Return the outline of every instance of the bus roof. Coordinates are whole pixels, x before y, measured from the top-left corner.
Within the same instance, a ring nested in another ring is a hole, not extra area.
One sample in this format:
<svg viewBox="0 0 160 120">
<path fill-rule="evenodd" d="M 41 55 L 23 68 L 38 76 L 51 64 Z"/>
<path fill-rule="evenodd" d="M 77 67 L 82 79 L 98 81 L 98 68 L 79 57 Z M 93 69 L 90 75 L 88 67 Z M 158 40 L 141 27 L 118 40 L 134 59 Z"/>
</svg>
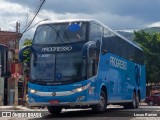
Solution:
<svg viewBox="0 0 160 120">
<path fill-rule="evenodd" d="M 131 44 L 135 47 L 141 50 L 142 50 L 140 46 L 138 44 L 134 43 L 123 36 L 110 28 L 104 24 L 98 21 L 99 20 L 91 19 L 67 19 L 63 20 L 59 20 L 52 22 L 46 22 L 42 24 L 39 25 L 52 24 L 61 23 L 76 22 L 81 22 L 79 21 L 86 22 L 93 22 L 97 23 L 102 26 L 108 29 L 118 36 L 120 37 L 127 42 Z"/>
<path fill-rule="evenodd" d="M 39 25 L 47 24 L 51 24 L 62 23 L 75 22 L 79 22 L 80 21 L 85 22 L 96 21 L 92 19 L 66 19 L 62 20 L 59 20 L 51 22 L 46 22 Z"/>
</svg>

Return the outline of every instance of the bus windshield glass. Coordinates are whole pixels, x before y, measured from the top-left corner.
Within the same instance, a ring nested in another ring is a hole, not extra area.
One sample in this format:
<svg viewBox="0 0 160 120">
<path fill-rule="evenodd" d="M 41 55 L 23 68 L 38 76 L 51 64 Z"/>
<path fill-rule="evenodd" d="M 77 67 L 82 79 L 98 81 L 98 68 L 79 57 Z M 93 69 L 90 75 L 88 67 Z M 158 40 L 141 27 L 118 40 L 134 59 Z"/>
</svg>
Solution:
<svg viewBox="0 0 160 120">
<path fill-rule="evenodd" d="M 81 78 L 85 77 L 85 61 L 83 61 L 82 57 L 81 52 L 69 52 L 71 53 L 67 53 L 49 54 L 38 54 L 36 58 L 32 54 L 31 65 L 31 80 L 35 80 L 50 81 L 65 81 L 72 80 L 83 79 Z"/>
<path fill-rule="evenodd" d="M 75 23 L 65 23 L 49 24 L 45 24 L 38 27 L 35 33 L 34 40 L 33 39 L 33 44 L 58 44 L 74 42 L 80 41 L 84 41 L 86 38 L 86 33 L 87 23 L 85 22 L 77 22 Z"/>
</svg>

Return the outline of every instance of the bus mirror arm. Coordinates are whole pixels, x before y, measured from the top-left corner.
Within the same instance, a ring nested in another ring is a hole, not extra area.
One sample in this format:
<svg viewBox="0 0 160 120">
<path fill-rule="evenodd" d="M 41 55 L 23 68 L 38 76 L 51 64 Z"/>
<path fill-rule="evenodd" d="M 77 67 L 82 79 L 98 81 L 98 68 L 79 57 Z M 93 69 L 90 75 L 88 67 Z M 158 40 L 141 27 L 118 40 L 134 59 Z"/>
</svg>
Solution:
<svg viewBox="0 0 160 120">
<path fill-rule="evenodd" d="M 87 50 L 84 50 L 83 48 L 82 53 L 82 59 L 86 59 L 87 57 Z"/>
<path fill-rule="evenodd" d="M 84 45 L 82 51 L 82 58 L 85 59 L 89 58 L 90 54 L 95 51 L 96 51 L 96 45 L 94 41 L 90 41 L 85 44 Z"/>
<path fill-rule="evenodd" d="M 102 49 L 102 55 L 106 54 L 107 52 L 108 54 L 108 51 L 104 49 Z"/>
<path fill-rule="evenodd" d="M 23 62 L 25 58 L 24 53 L 24 51 L 28 50 L 32 50 L 31 47 L 32 46 L 27 46 L 25 47 L 20 50 L 18 56 L 19 54 L 19 61 Z"/>
<path fill-rule="evenodd" d="M 96 43 L 96 48 L 99 49 L 100 49 L 100 40 L 97 40 Z"/>
</svg>

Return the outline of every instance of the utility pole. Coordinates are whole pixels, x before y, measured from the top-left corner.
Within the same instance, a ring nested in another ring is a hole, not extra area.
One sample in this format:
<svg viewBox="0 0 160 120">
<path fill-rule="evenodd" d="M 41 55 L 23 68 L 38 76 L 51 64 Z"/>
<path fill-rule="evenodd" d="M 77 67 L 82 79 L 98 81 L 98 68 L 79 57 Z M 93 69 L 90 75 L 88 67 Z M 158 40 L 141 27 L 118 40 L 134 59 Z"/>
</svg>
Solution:
<svg viewBox="0 0 160 120">
<path fill-rule="evenodd" d="M 18 57 L 19 47 L 19 41 L 20 39 L 19 38 L 21 37 L 19 33 L 20 31 L 20 23 L 17 22 L 16 25 L 16 33 L 17 37 L 16 40 L 15 44 L 16 42 L 15 47 L 15 60 L 14 58 L 15 66 L 15 73 L 16 75 L 19 71 Z M 19 77 L 18 76 L 14 78 L 16 79 L 14 80 L 15 82 L 14 81 L 15 85 L 15 92 L 14 105 L 18 105 L 18 85 Z"/>
<path fill-rule="evenodd" d="M 18 105 L 18 84 L 19 78 L 20 72 L 19 74 L 20 70 L 18 60 L 19 44 L 19 38 L 21 37 L 20 30 L 20 23 L 16 22 L 16 30 L 15 34 L 16 32 L 15 37 L 16 35 L 15 43 L 13 49 L 14 53 L 13 51 L 13 58 L 10 65 L 10 69 L 12 66 L 12 71 L 11 69 L 12 73 L 11 78 L 8 79 L 8 97 L 9 105 L 16 105 L 14 106 Z"/>
<path fill-rule="evenodd" d="M 18 55 L 19 47 L 19 41 L 22 35 L 20 33 L 20 23 L 16 22 L 16 34 L 17 36 L 15 44 L 15 59 L 19 60 L 18 59 Z"/>
</svg>

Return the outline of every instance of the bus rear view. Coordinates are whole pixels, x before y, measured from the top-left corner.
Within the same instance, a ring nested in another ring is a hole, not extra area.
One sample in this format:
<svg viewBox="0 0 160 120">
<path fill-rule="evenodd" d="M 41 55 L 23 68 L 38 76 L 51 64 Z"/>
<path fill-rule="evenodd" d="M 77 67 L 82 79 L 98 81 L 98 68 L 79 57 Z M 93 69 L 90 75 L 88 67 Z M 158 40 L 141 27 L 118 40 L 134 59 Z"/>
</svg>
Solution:
<svg viewBox="0 0 160 120">
<path fill-rule="evenodd" d="M 120 39 L 124 44 L 129 46 L 133 51 L 137 51 L 137 54 L 142 55 L 142 50 L 137 46 L 132 44 L 128 41 L 122 37 L 111 31 L 110 29 L 99 22 L 94 20 L 68 20 L 64 21 L 58 21 L 53 23 L 49 23 L 43 24 L 37 27 L 34 37 L 33 41 L 32 46 L 24 48 L 20 51 L 21 57 L 24 50 L 30 49 L 31 53 L 30 68 L 30 79 L 28 85 L 28 102 L 30 106 L 47 106 L 49 112 L 53 114 L 60 113 L 63 108 L 91 108 L 96 111 L 103 112 L 106 110 L 107 104 L 120 104 L 125 107 L 130 105 L 130 108 L 137 108 L 140 100 L 144 99 L 145 95 L 145 77 L 139 78 L 138 79 L 134 76 L 145 76 L 145 69 L 142 59 L 135 59 L 135 53 L 133 56 L 129 53 L 133 59 L 127 57 L 120 54 L 116 53 L 117 50 L 112 50 L 111 48 L 118 47 L 119 43 L 117 46 L 113 46 L 110 41 L 114 41 Z M 121 94 L 123 90 L 127 91 L 126 94 Z M 125 49 L 121 53 L 125 52 Z M 133 67 L 135 69 L 132 71 Z M 117 37 L 115 40 L 115 36 Z M 126 49 L 127 52 L 127 46 Z"/>
</svg>

